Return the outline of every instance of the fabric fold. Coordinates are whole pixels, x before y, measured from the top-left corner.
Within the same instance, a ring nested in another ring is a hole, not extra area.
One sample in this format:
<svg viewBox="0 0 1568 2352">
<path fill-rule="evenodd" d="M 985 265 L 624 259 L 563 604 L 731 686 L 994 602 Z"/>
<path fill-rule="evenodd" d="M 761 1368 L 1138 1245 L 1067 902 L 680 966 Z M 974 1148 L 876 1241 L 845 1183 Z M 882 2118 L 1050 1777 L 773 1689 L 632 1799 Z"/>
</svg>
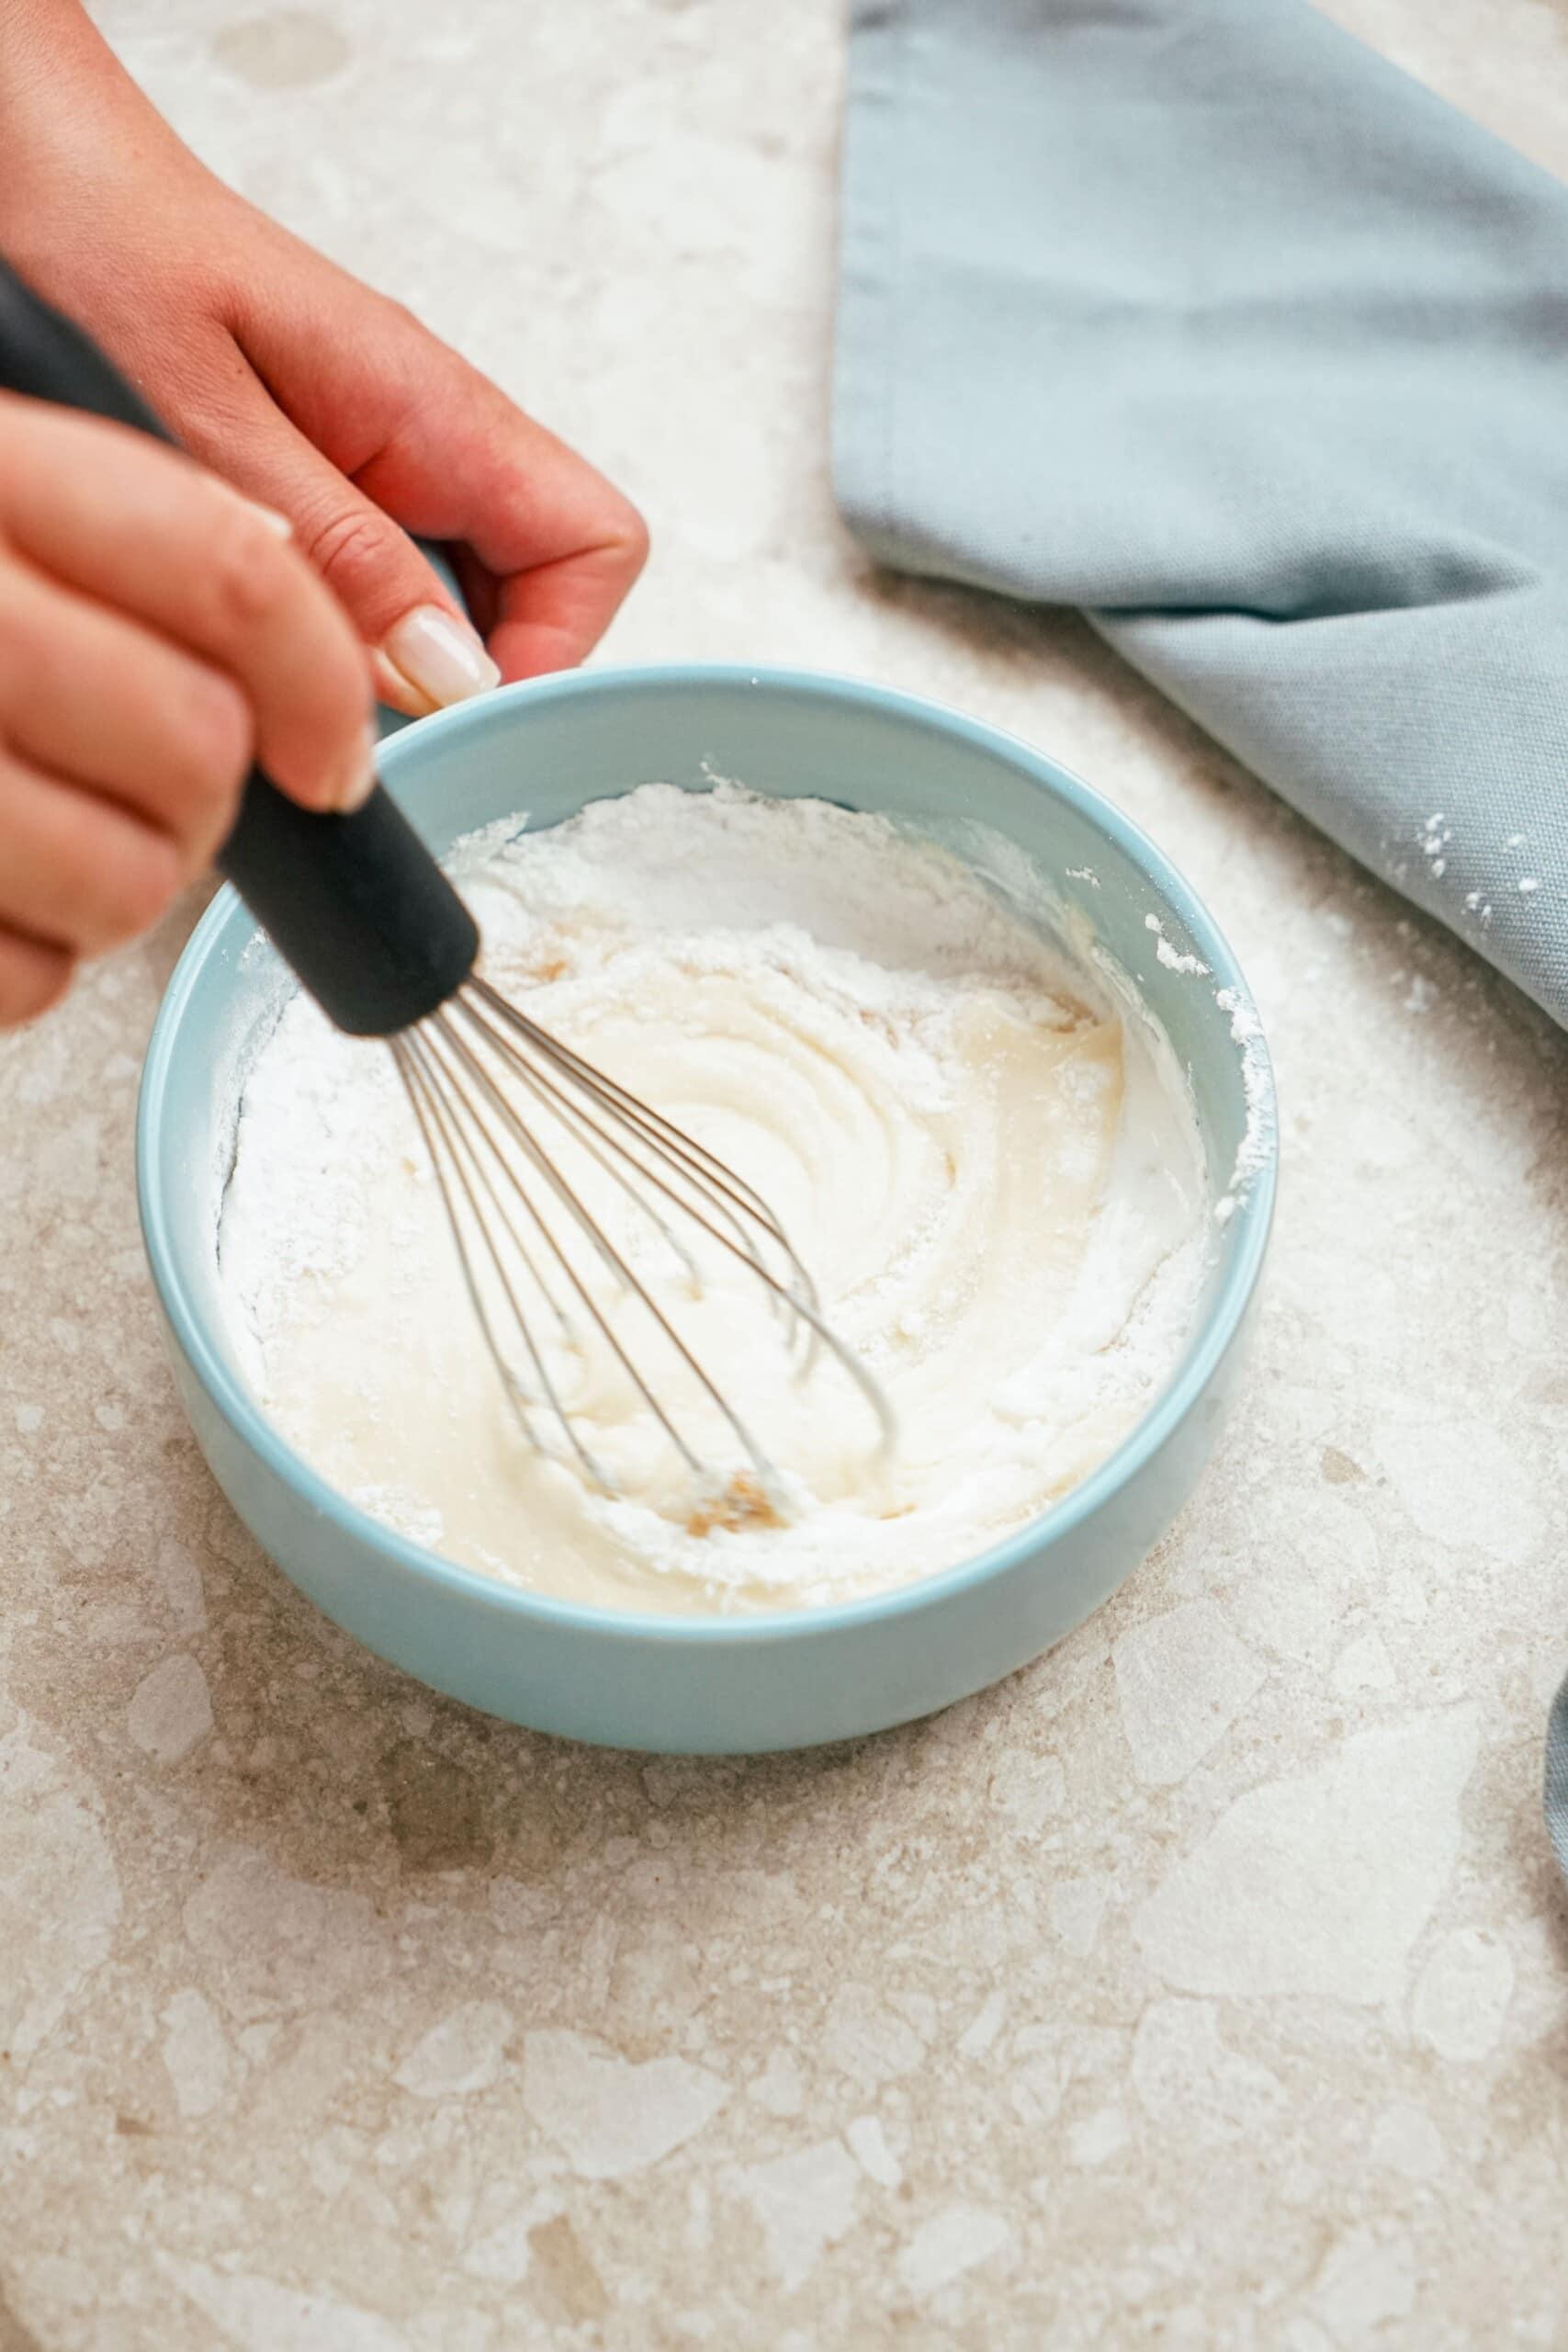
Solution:
<svg viewBox="0 0 1568 2352">
<path fill-rule="evenodd" d="M 1038 603 L 1071 605 L 1206 730 L 1343 845 L 1483 953 L 1557 1019 L 1568 1024 L 1568 191 L 1298 0 L 860 0 L 853 12 L 844 167 L 834 429 L 837 494 L 851 527 L 883 562 Z"/>
</svg>

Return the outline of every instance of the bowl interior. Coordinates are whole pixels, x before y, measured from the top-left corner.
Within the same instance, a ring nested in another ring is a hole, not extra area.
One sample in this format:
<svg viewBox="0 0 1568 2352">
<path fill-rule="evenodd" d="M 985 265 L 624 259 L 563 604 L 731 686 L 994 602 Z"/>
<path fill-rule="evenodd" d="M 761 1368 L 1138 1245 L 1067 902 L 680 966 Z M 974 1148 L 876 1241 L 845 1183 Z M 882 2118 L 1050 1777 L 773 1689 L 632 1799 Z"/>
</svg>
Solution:
<svg viewBox="0 0 1568 2352">
<path fill-rule="evenodd" d="M 1224 939 L 1176 872 L 1110 805 L 1042 755 L 973 722 L 888 692 L 810 675 L 685 670 L 580 673 L 502 691 L 404 730 L 382 746 L 384 778 L 436 850 L 515 809 L 535 828 L 558 822 L 589 800 L 655 780 L 701 790 L 721 776 L 780 797 L 816 796 L 904 820 L 969 855 L 1006 888 L 1018 849 L 1051 879 L 1060 923 L 1096 941 L 1162 1026 L 1191 1085 L 1216 1199 L 1225 1191 L 1239 1154 L 1250 1153 L 1256 1169 L 1220 1238 L 1192 1339 L 1166 1396 L 1224 1345 L 1244 1309 L 1265 1240 L 1272 1193 L 1271 1100 L 1266 1058 L 1237 1044 L 1235 989 L 1246 1018 L 1249 1001 Z M 243 1076 L 289 990 L 288 974 L 233 893 L 225 889 L 196 932 L 170 986 L 149 1054 L 138 1142 L 143 1218 L 155 1280 L 176 1337 L 231 1424 L 284 1454 L 254 1403 L 220 1300 L 215 1241 Z M 1137 1448 L 1150 1414 L 1089 1484 L 1097 1490 Z"/>
</svg>

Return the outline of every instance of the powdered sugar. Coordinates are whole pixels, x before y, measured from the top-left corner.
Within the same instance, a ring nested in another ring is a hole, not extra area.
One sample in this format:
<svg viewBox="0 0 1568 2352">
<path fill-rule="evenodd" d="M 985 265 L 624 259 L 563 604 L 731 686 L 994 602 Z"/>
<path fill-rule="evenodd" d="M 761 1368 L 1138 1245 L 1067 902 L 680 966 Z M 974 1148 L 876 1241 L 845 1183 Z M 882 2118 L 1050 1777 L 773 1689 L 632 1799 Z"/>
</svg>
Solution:
<svg viewBox="0 0 1568 2352">
<path fill-rule="evenodd" d="M 1207 976 L 1210 967 L 1193 952 L 1179 950 L 1166 935 L 1162 919 L 1151 912 L 1145 917 L 1145 927 L 1156 936 L 1156 951 L 1157 959 L 1162 966 L 1175 973 L 1190 976 Z"/>
<path fill-rule="evenodd" d="M 1246 1198 L 1248 1189 L 1269 1161 L 1274 1147 L 1275 1117 L 1273 1079 L 1256 1008 L 1234 987 L 1215 990 L 1216 1007 L 1229 1015 L 1232 1038 L 1240 1048 L 1242 1079 L 1247 1110 L 1246 1123 L 1224 1193 L 1215 1203 L 1213 1214 L 1217 1224 L 1226 1224 Z"/>
<path fill-rule="evenodd" d="M 1066 955 L 951 854 L 886 821 L 808 800 L 773 802 L 723 785 L 701 797 L 649 786 L 536 836 L 512 819 L 461 845 L 452 862 L 485 933 L 487 973 L 549 1027 L 691 1127 L 773 1199 L 821 1282 L 829 1317 L 894 1394 L 906 1441 L 886 1481 L 872 1472 L 866 1418 L 830 1371 L 802 1393 L 773 1363 L 777 1344 L 717 1280 L 701 1341 L 767 1432 L 795 1506 L 781 1526 L 706 1527 L 636 1419 L 596 1381 L 584 1405 L 624 1490 L 608 1503 L 521 1441 L 472 1329 L 414 1126 L 389 1056 L 336 1035 L 306 1001 L 289 1002 L 248 1079 L 222 1227 L 220 1272 L 259 1390 L 288 1437 L 362 1507 L 405 1535 L 496 1575 L 580 1598 L 671 1610 L 812 1603 L 902 1580 L 960 1559 L 1064 1494 L 1116 1444 L 1179 1356 L 1204 1272 L 1203 1171 L 1190 1103 L 1160 1032 L 1121 1001 L 1108 976 Z"/>
</svg>

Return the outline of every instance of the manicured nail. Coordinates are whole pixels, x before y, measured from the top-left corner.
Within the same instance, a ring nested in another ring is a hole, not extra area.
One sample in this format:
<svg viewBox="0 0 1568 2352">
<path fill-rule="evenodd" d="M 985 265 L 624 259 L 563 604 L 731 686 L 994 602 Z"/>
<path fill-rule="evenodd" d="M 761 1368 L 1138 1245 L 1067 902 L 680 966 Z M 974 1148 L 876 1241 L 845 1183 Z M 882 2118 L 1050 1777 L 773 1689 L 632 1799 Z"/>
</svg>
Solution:
<svg viewBox="0 0 1568 2352">
<path fill-rule="evenodd" d="M 441 607 L 425 605 L 407 614 L 389 630 L 380 650 L 418 695 L 438 707 L 468 698 L 500 684 L 501 673 L 476 633 Z"/>
<path fill-rule="evenodd" d="M 362 807 L 368 798 L 377 783 L 376 765 L 378 738 L 373 725 L 367 720 L 363 739 L 330 806 L 339 813 L 350 815 Z"/>
</svg>

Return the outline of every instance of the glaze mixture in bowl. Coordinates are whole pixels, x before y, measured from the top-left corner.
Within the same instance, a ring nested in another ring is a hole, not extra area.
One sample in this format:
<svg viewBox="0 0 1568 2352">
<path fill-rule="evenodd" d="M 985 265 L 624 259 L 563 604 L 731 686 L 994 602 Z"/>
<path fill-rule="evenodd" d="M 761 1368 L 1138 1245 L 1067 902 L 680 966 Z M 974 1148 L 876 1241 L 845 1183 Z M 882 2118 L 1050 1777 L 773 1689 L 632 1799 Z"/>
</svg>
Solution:
<svg viewBox="0 0 1568 2352">
<path fill-rule="evenodd" d="M 874 1416 L 830 1359 L 798 1382 L 756 1281 L 716 1253 L 697 1295 L 651 1236 L 624 1236 L 705 1365 L 742 1408 L 779 1472 L 771 1509 L 737 1512 L 699 1491 L 605 1351 L 556 1341 L 552 1365 L 617 1490 L 612 1498 L 528 1445 L 476 1330 L 434 1184 L 389 1055 L 337 1035 L 306 999 L 290 1000 L 246 1078 L 220 1234 L 220 1279 L 247 1374 L 281 1434 L 325 1477 L 369 1513 L 447 1557 L 537 1591 L 622 1609 L 711 1613 L 827 1604 L 955 1566 L 1051 1506 L 1112 1452 L 1167 1382 L 1190 1331 L 1208 1261 L 1208 1186 L 1193 1108 L 1168 1046 L 1123 985 L 1055 944 L 1041 922 L 955 855 L 885 820 L 818 802 L 647 786 L 535 835 L 514 819 L 464 845 L 451 862 L 483 930 L 485 975 L 559 1037 L 728 1161 L 776 1211 L 818 1283 L 826 1317 L 881 1383 L 897 1419 L 897 1445 L 881 1461 Z"/>
</svg>

